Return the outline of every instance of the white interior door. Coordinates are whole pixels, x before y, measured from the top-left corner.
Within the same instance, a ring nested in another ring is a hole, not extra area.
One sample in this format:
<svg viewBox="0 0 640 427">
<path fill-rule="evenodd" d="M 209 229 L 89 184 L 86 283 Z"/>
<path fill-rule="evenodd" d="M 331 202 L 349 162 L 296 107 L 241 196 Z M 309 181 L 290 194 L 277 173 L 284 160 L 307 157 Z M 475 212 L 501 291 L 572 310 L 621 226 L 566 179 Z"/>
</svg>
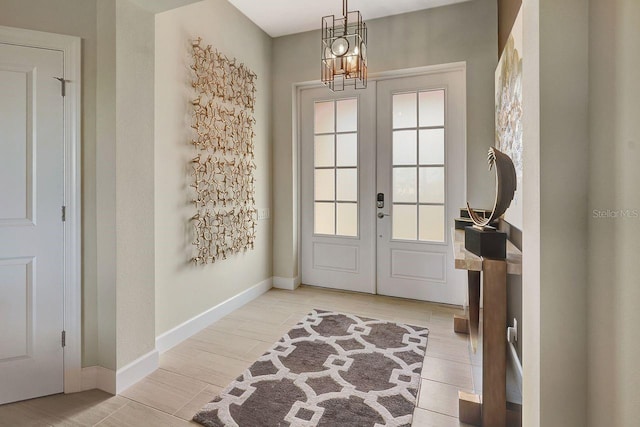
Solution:
<svg viewBox="0 0 640 427">
<path fill-rule="evenodd" d="M 460 305 L 464 303 L 464 277 L 454 267 L 451 231 L 460 207 L 464 206 L 466 198 L 465 81 L 464 69 L 430 74 L 417 77 L 390 79 L 377 82 L 377 135 L 378 139 L 377 170 L 377 191 L 384 194 L 385 206 L 377 210 L 377 271 L 378 293 L 386 295 Z"/>
<path fill-rule="evenodd" d="M 0 43 L 0 404 L 40 396 L 63 392 L 63 351 L 62 344 L 64 287 L 63 278 L 63 226 L 61 213 L 64 197 L 64 112 L 60 83 L 54 78 L 63 76 L 63 53 L 59 51 L 18 46 Z"/>
<path fill-rule="evenodd" d="M 367 90 L 347 91 L 335 94 L 325 88 L 303 90 L 300 98 L 301 182 L 302 283 L 312 285 L 369 293 L 375 293 L 375 234 L 374 208 L 375 163 L 375 86 L 371 83 Z"/>
</svg>

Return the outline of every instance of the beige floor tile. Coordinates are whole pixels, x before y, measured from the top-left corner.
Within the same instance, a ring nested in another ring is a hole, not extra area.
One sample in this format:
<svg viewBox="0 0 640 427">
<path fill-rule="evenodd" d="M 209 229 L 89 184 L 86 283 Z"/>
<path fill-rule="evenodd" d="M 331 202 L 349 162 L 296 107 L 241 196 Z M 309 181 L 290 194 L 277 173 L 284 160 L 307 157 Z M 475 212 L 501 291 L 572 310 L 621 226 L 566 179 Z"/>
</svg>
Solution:
<svg viewBox="0 0 640 427">
<path fill-rule="evenodd" d="M 471 390 L 463 389 L 459 387 L 433 381 L 422 379 L 418 399 L 418 407 L 424 409 L 435 412 L 454 417 L 458 417 L 458 391 L 464 391 L 471 392 Z"/>
<path fill-rule="evenodd" d="M 244 337 L 234 334 L 205 329 L 192 337 L 187 341 L 196 348 L 213 353 L 245 360 L 248 353 L 259 344 L 264 344 L 264 342 L 255 339 Z"/>
<path fill-rule="evenodd" d="M 285 300 L 278 298 L 261 297 L 252 302 L 253 306 L 267 309 L 272 308 L 283 311 L 286 311 L 292 314 L 296 314 L 302 317 L 311 312 L 311 310 L 315 308 L 313 302 L 297 301 L 290 299 Z"/>
<path fill-rule="evenodd" d="M 100 390 L 92 390 L 84 392 L 65 395 L 59 395 L 57 401 L 53 400 L 48 400 L 44 409 L 51 413 L 61 417 L 66 421 L 85 426 L 93 426 L 124 406 L 130 401 L 120 396 L 114 396 Z"/>
<path fill-rule="evenodd" d="M 131 402 L 101 422 L 98 426 L 103 427 L 141 427 L 145 426 L 162 427 L 178 427 L 191 425 L 189 423 L 176 417 L 135 402 Z"/>
<path fill-rule="evenodd" d="M 164 412 L 172 414 L 191 400 L 208 385 L 207 383 L 162 369 L 159 369 L 122 393 L 122 396 Z"/>
<path fill-rule="evenodd" d="M 206 328 L 206 329 L 213 330 L 221 332 L 232 333 L 237 329 L 240 324 L 245 323 L 245 321 L 225 317 L 220 319 Z"/>
<path fill-rule="evenodd" d="M 471 365 L 432 357 L 426 356 L 424 362 L 421 377 L 427 379 L 456 386 L 465 389 L 473 389 L 473 383 L 472 378 Z"/>
<path fill-rule="evenodd" d="M 181 343 L 180 345 L 171 350 L 172 354 L 181 355 L 184 357 L 188 357 L 192 354 L 208 353 L 233 359 L 244 362 L 251 362 L 255 361 L 254 355 L 259 351 L 255 348 L 262 348 L 269 345 L 265 342 L 256 340 L 252 340 L 251 345 L 244 348 L 239 348 L 238 346 L 221 344 L 217 343 L 212 343 L 196 339 L 190 338 Z M 236 335 L 230 335 L 229 342 L 244 338 Z"/>
<path fill-rule="evenodd" d="M 161 369 L 128 390 L 120 397 L 113 397 L 98 391 L 49 397 L 0 407 L 0 427 L 12 427 L 24 425 L 77 427 L 99 423 L 103 426 L 173 426 L 196 425 L 189 421 L 193 415 L 247 368 L 282 336 L 314 308 L 348 313 L 429 328 L 429 340 L 418 404 L 433 410 L 417 409 L 413 424 L 424 426 L 459 426 L 457 419 L 444 414 L 453 414 L 453 392 L 460 388 L 470 390 L 472 383 L 467 347 L 468 337 L 453 333 L 453 315 L 463 312 L 455 307 L 374 295 L 353 293 L 313 287 L 303 286 L 294 291 L 273 289 L 205 329 L 205 330 L 160 356 Z"/>
<path fill-rule="evenodd" d="M 413 427 L 472 427 L 467 424 L 459 422 L 457 418 L 426 410 L 419 408 L 415 408 L 412 424 Z"/>
<path fill-rule="evenodd" d="M 54 425 L 54 423 L 59 423 L 63 420 L 57 417 L 37 409 L 34 409 L 27 406 L 22 402 L 7 404 L 0 406 L 0 427 L 30 426 L 31 427 L 49 427 Z"/>
<path fill-rule="evenodd" d="M 269 349 L 275 345 L 276 339 L 273 343 L 259 342 L 254 348 L 247 353 L 244 360 L 248 361 L 252 363 L 256 361 L 260 357 L 266 353 Z"/>
<path fill-rule="evenodd" d="M 428 326 L 430 333 L 430 337 L 442 339 L 467 345 L 469 341 L 469 336 L 465 334 L 461 334 L 453 332 L 453 322 L 443 325 L 433 322 L 429 322 Z"/>
<path fill-rule="evenodd" d="M 468 340 L 457 340 L 444 338 L 435 334 L 430 334 L 426 351 L 427 356 L 455 361 L 463 363 L 470 363 L 469 348 Z"/>
<path fill-rule="evenodd" d="M 240 360 L 207 352 L 195 350 L 182 353 L 173 349 L 160 356 L 160 368 L 176 373 L 200 380 L 221 387 L 225 387 L 252 364 L 249 362 Z"/>
<path fill-rule="evenodd" d="M 389 320 L 398 323 L 429 328 L 428 313 L 426 318 L 420 319 L 412 318 L 405 316 L 399 315 L 401 316 L 395 316 L 390 318 Z"/>
<path fill-rule="evenodd" d="M 291 329 L 292 324 L 274 325 L 257 322 L 242 322 L 233 333 L 233 334 L 269 343 L 274 343 L 279 339 L 287 332 Z M 292 319 L 293 324 L 304 317 L 303 314 L 296 319 L 298 320 Z"/>
<path fill-rule="evenodd" d="M 0 407 L 0 426 L 43 425 L 68 426 L 93 426 L 129 402 L 126 398 L 116 396 L 97 390 L 92 390 L 85 392 L 65 395 L 61 394 L 34 399 Z"/>
<path fill-rule="evenodd" d="M 219 395 L 223 388 L 211 385 L 209 385 L 190 401 L 173 414 L 175 416 L 188 421 L 209 402 Z"/>
<path fill-rule="evenodd" d="M 273 324 L 276 325 L 280 325 L 286 321 L 291 315 L 290 311 L 271 309 L 265 306 L 249 305 L 245 305 L 227 316 L 225 317 L 228 319 L 236 319 L 253 321 Z"/>
</svg>

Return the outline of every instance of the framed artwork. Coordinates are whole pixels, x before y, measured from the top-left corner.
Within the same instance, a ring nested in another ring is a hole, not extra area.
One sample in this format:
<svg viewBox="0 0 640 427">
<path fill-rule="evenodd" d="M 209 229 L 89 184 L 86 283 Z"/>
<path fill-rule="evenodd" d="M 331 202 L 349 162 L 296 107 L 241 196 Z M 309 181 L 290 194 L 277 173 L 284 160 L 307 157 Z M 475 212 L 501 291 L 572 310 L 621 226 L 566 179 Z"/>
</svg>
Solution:
<svg viewBox="0 0 640 427">
<path fill-rule="evenodd" d="M 523 164 L 523 121 L 522 98 L 522 76 L 523 46 L 522 7 L 518 14 L 497 67 L 495 75 L 495 146 L 512 159 L 515 167 L 517 179 L 517 189 L 510 207 L 505 214 L 505 220 L 515 227 L 522 229 L 522 196 Z"/>
</svg>

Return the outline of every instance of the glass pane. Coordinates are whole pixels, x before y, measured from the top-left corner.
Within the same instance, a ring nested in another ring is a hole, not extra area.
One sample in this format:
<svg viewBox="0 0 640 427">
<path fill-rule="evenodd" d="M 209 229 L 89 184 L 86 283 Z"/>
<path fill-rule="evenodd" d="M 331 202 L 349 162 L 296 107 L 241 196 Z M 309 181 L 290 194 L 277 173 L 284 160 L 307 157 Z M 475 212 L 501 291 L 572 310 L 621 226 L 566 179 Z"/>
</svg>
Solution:
<svg viewBox="0 0 640 427">
<path fill-rule="evenodd" d="M 410 203 L 415 203 L 417 200 L 417 180 L 416 178 L 417 172 L 416 168 L 393 168 L 393 193 L 392 197 L 393 202 Z"/>
<path fill-rule="evenodd" d="M 336 200 L 343 201 L 358 201 L 358 192 L 357 169 L 339 169 L 336 171 L 337 175 L 337 195 Z"/>
<path fill-rule="evenodd" d="M 416 138 L 417 134 L 415 130 L 410 130 L 406 131 L 393 131 L 393 165 L 416 165 L 417 150 L 416 143 Z"/>
<path fill-rule="evenodd" d="M 420 130 L 419 141 L 419 156 L 421 165 L 437 165 L 444 164 L 444 149 L 445 145 L 444 136 L 444 129 L 429 129 L 427 130 Z"/>
<path fill-rule="evenodd" d="M 334 136 L 332 135 L 324 135 L 320 136 L 316 136 L 315 138 L 314 159 L 316 167 L 321 167 L 334 166 L 335 155 Z"/>
<path fill-rule="evenodd" d="M 420 182 L 420 203 L 444 203 L 445 184 L 444 179 L 444 167 L 429 167 L 425 168 L 420 168 L 420 172 L 419 176 Z"/>
<path fill-rule="evenodd" d="M 419 239 L 423 241 L 433 241 L 444 242 L 445 224 L 444 206 L 420 206 L 420 222 Z"/>
<path fill-rule="evenodd" d="M 416 93 L 399 94 L 393 95 L 393 129 L 416 127 L 417 123 L 417 110 Z"/>
<path fill-rule="evenodd" d="M 334 203 L 315 203 L 315 221 L 314 232 L 317 234 L 335 234 L 335 216 Z"/>
<path fill-rule="evenodd" d="M 394 239 L 409 240 L 417 240 L 417 206 L 413 205 L 393 205 L 393 223 L 392 238 Z"/>
<path fill-rule="evenodd" d="M 318 168 L 315 172 L 315 200 L 335 200 L 335 177 L 333 169 L 327 170 L 320 170 Z"/>
<path fill-rule="evenodd" d="M 350 99 L 346 100 L 337 101 L 337 132 L 353 132 L 357 131 L 357 99 Z"/>
<path fill-rule="evenodd" d="M 334 132 L 334 101 L 329 101 L 327 102 L 319 102 L 315 103 L 315 124 L 314 131 L 316 134 L 321 133 L 327 133 Z"/>
<path fill-rule="evenodd" d="M 353 133 L 354 134 L 347 134 L 337 135 L 337 166 L 357 166 L 357 156 L 358 152 L 357 145 L 358 137 L 357 139 L 357 134 Z"/>
<path fill-rule="evenodd" d="M 357 212 L 358 212 L 357 204 L 353 203 L 337 203 L 337 229 L 336 234 L 346 236 L 357 236 L 358 224 Z"/>
<path fill-rule="evenodd" d="M 419 95 L 420 123 L 420 127 L 435 126 L 444 126 L 444 118 L 445 110 L 444 97 L 445 93 L 444 90 L 438 90 L 434 91 L 422 92 Z"/>
</svg>

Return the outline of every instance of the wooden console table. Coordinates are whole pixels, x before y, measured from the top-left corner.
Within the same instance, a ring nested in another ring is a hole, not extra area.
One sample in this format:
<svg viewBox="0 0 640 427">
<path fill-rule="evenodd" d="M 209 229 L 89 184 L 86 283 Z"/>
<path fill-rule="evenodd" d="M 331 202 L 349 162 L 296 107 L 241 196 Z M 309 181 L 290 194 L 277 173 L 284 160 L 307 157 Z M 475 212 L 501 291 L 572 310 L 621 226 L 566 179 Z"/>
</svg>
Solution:
<svg viewBox="0 0 640 427">
<path fill-rule="evenodd" d="M 507 298 L 507 274 L 522 275 L 522 254 L 511 242 L 507 241 L 507 260 L 484 259 L 466 250 L 464 241 L 465 231 L 453 229 L 455 269 L 468 270 L 468 300 L 469 306 L 466 317 L 455 316 L 454 321 L 455 332 L 469 333 L 473 352 L 477 350 L 478 331 L 480 320 L 480 283 L 482 274 L 483 288 L 482 379 L 482 396 L 459 392 L 459 417 L 461 422 L 488 427 L 505 427 L 507 418 L 506 397 L 506 356 Z"/>
</svg>

